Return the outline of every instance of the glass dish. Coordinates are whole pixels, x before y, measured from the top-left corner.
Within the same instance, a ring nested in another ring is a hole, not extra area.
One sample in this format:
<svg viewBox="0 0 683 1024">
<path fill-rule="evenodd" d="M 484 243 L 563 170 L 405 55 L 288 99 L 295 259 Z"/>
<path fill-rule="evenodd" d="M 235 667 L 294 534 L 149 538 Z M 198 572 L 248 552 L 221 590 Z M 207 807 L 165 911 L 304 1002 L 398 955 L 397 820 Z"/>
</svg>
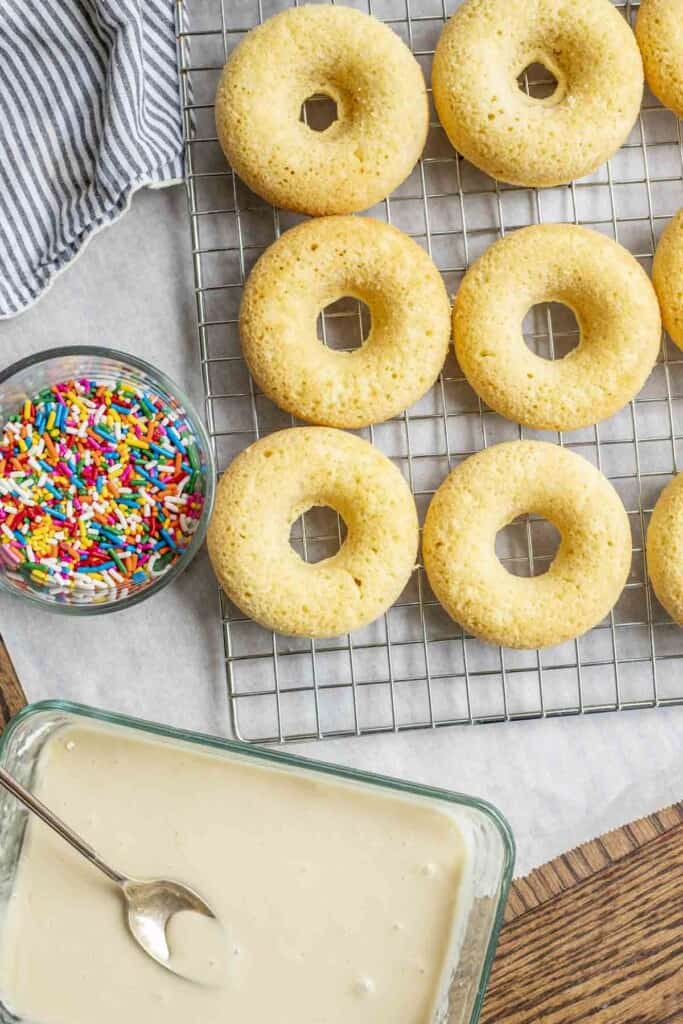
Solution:
<svg viewBox="0 0 683 1024">
<path fill-rule="evenodd" d="M 24 785 L 31 788 L 39 755 L 46 741 L 62 727 L 84 718 L 134 732 L 153 735 L 163 742 L 179 746 L 197 744 L 219 756 L 259 762 L 276 770 L 327 776 L 363 787 L 374 787 L 410 795 L 423 803 L 447 807 L 464 826 L 471 838 L 471 898 L 463 907 L 458 927 L 459 943 L 452 948 L 446 975 L 447 996 L 434 1024 L 474 1024 L 478 1019 L 495 950 L 514 861 L 514 842 L 508 824 L 495 808 L 482 801 L 450 792 L 307 760 L 299 757 L 174 729 L 62 701 L 49 701 L 28 706 L 13 719 L 0 740 L 0 763 Z M 0 828 L 3 839 L 0 849 L 0 943 L 8 903 L 20 854 L 27 813 L 19 803 L 3 790 L 0 794 Z M 4 1004 L 0 993 L 0 1024 L 22 1024 Z"/>
<path fill-rule="evenodd" d="M 213 505 L 216 472 L 213 450 L 202 420 L 180 388 L 161 371 L 136 356 L 96 346 L 67 346 L 44 351 L 18 361 L 0 373 L 0 414 L 3 423 L 20 409 L 26 399 L 32 398 L 42 389 L 72 378 L 87 377 L 107 383 L 123 378 L 157 396 L 186 419 L 195 436 L 204 491 L 204 502 L 202 513 L 192 539 L 175 563 L 165 572 L 148 581 L 96 592 L 52 592 L 42 584 L 9 569 L 4 561 L 0 562 L 0 588 L 58 612 L 77 615 L 89 615 L 117 610 L 134 605 L 165 587 L 183 571 L 197 553 L 204 539 Z"/>
</svg>

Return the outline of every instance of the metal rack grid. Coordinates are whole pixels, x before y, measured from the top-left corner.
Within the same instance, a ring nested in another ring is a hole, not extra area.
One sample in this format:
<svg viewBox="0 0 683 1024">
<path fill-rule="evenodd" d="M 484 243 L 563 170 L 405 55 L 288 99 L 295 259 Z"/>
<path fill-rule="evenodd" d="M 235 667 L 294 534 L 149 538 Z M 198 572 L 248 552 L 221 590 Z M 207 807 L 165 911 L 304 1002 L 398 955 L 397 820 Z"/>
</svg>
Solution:
<svg viewBox="0 0 683 1024">
<path fill-rule="evenodd" d="M 471 391 L 451 353 L 435 388 L 397 419 L 360 432 L 393 459 L 409 480 L 422 518 L 431 496 L 451 467 L 483 446 L 509 439 L 538 437 L 565 445 L 592 461 L 611 479 L 624 501 L 633 531 L 633 566 L 625 591 L 608 619 L 579 639 L 541 652 L 496 649 L 464 634 L 435 601 L 421 566 L 395 606 L 379 622 L 347 636 L 321 642 L 276 636 L 253 623 L 221 596 L 228 692 L 235 733 L 249 742 L 273 742 L 683 704 L 683 632 L 663 613 L 648 584 L 642 541 L 659 490 L 681 466 L 683 435 L 683 354 L 664 338 L 658 364 L 640 394 L 622 412 L 592 428 L 560 434 L 523 429 L 491 412 Z M 220 468 L 258 436 L 295 423 L 257 391 L 240 356 L 238 310 L 242 285 L 256 258 L 281 232 L 302 218 L 272 208 L 247 190 L 227 165 L 216 140 L 212 98 L 226 56 L 246 31 L 289 3 L 282 0 L 177 0 L 179 61 L 198 328 L 208 424 Z M 680 122 L 647 94 L 637 125 L 620 151 L 595 174 L 564 187 L 541 190 L 513 187 L 491 180 L 454 153 L 432 110 L 429 140 L 419 166 L 393 195 L 368 213 L 409 232 L 432 255 L 452 295 L 469 263 L 501 234 L 540 221 L 567 221 L 588 226 L 620 241 L 649 270 L 658 234 L 683 201 L 683 145 Z M 388 23 L 410 45 L 427 76 L 437 38 L 456 0 L 361 0 L 357 5 Z M 530 576 L 548 566 L 558 540 L 552 525 L 528 516 L 501 530 L 496 550 L 511 571 Z M 540 355 L 561 357 L 576 343 L 579 330 L 565 306 L 535 306 L 524 325 L 528 342 Z M 312 509 L 293 528 L 292 544 L 313 561 L 331 554 L 341 543 L 343 526 L 329 509 Z M 339 348 L 358 346 L 366 330 L 363 309 L 355 300 L 343 299 L 320 315 L 320 340 Z M 534 95 L 546 95 L 553 85 L 532 67 L 521 84 Z M 627 2 L 614 5 L 632 22 L 638 4 Z"/>
</svg>

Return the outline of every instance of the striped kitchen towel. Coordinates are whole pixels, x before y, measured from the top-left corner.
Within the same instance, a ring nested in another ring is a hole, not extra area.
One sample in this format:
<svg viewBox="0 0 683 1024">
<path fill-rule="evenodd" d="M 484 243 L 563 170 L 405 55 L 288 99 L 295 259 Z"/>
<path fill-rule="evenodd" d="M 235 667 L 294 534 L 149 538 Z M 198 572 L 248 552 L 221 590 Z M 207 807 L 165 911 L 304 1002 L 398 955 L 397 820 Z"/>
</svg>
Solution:
<svg viewBox="0 0 683 1024">
<path fill-rule="evenodd" d="M 168 184 L 183 177 L 182 129 L 176 60 L 173 0 L 0 0 L 0 319 L 20 313 L 45 292 L 57 274 L 75 258 L 95 232 L 116 220 L 127 209 L 133 193 L 142 186 Z"/>
</svg>

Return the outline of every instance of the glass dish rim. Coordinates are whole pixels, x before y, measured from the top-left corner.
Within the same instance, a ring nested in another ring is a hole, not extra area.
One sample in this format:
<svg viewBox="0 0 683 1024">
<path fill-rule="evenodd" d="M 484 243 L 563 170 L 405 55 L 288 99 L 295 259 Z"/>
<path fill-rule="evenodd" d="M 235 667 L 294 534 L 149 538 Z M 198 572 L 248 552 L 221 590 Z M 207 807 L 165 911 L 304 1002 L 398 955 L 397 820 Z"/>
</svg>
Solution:
<svg viewBox="0 0 683 1024">
<path fill-rule="evenodd" d="M 18 726 L 35 715 L 46 712 L 61 712 L 88 719 L 134 729 L 151 735 L 165 737 L 246 756 L 250 759 L 270 763 L 302 768 L 327 776 L 365 783 L 396 792 L 420 796 L 477 810 L 491 821 L 501 837 L 503 848 L 503 858 L 500 877 L 500 892 L 481 970 L 476 998 L 468 1024 L 478 1024 L 497 947 L 509 890 L 513 877 L 516 847 L 513 832 L 505 816 L 491 803 L 483 799 L 454 791 L 409 781 L 302 756 L 282 751 L 160 723 L 63 699 L 48 699 L 29 703 L 13 716 L 0 736 L 0 766 L 5 760 L 6 754 Z"/>
<path fill-rule="evenodd" d="M 66 356 L 88 356 L 114 360 L 143 371 L 165 392 L 177 399 L 191 417 L 194 429 L 198 432 L 203 450 L 207 459 L 207 470 L 205 474 L 205 499 L 199 523 L 190 543 L 176 563 L 169 571 L 157 577 L 142 590 L 111 603 L 70 605 L 57 602 L 51 603 L 31 590 L 21 591 L 8 584 L 0 572 L 0 589 L 18 599 L 27 601 L 50 612 L 77 617 L 83 617 L 117 612 L 133 607 L 162 590 L 180 575 L 194 559 L 204 542 L 214 503 L 217 472 L 214 449 L 202 418 L 192 402 L 181 387 L 163 371 L 136 355 L 104 346 L 77 344 L 50 348 L 19 359 L 0 372 L 0 387 L 18 373 L 33 366 Z"/>
</svg>

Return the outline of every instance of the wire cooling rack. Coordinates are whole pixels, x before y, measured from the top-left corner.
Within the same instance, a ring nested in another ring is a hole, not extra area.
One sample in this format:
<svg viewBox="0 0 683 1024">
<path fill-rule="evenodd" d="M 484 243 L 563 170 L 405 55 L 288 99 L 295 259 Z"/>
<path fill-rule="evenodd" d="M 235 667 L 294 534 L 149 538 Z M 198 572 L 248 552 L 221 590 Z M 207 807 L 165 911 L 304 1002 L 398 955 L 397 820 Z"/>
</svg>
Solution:
<svg viewBox="0 0 683 1024">
<path fill-rule="evenodd" d="M 544 651 L 499 650 L 464 634 L 436 602 L 421 566 L 395 606 L 379 621 L 348 636 L 320 642 L 276 636 L 253 623 L 221 596 L 228 692 L 235 734 L 248 741 L 273 742 L 683 704 L 683 632 L 666 617 L 648 584 L 643 544 L 648 519 L 661 488 L 679 468 L 683 438 L 683 354 L 664 338 L 658 365 L 638 397 L 610 420 L 588 429 L 563 433 L 528 431 L 498 416 L 477 400 L 451 354 L 435 388 L 402 416 L 361 433 L 392 458 L 408 478 L 422 519 L 432 494 L 455 464 L 486 445 L 517 438 L 543 438 L 571 448 L 594 463 L 612 480 L 627 508 L 633 534 L 633 564 L 628 584 L 609 618 L 581 638 Z M 220 468 L 259 436 L 296 423 L 257 391 L 242 361 L 238 336 L 238 312 L 242 285 L 256 259 L 279 234 L 302 218 L 265 205 L 232 174 L 216 140 L 212 101 L 224 59 L 249 29 L 288 4 L 279 0 L 177 0 L 179 61 L 199 340 L 208 425 Z M 680 123 L 649 94 L 629 139 L 611 161 L 589 177 L 560 188 L 541 190 L 511 187 L 488 178 L 455 154 L 433 112 L 428 142 L 420 165 L 393 195 L 368 213 L 409 232 L 432 255 L 452 295 L 469 263 L 502 234 L 542 220 L 584 224 L 623 243 L 649 272 L 657 238 L 668 220 L 683 203 L 683 149 Z M 456 5 L 431 0 L 365 0 L 357 5 L 387 22 L 409 44 L 428 77 L 438 33 Z M 498 536 L 497 552 L 510 571 L 530 576 L 548 568 L 558 541 L 552 525 L 529 516 L 506 527 Z M 578 342 L 577 322 L 565 307 L 545 304 L 530 311 L 525 326 L 528 344 L 541 355 L 560 358 Z M 343 539 L 343 526 L 329 509 L 312 509 L 292 529 L 292 544 L 309 561 L 333 554 Z M 320 341 L 338 348 L 356 347 L 367 332 L 366 311 L 355 300 L 343 299 L 320 315 Z M 519 84 L 533 95 L 546 95 L 554 88 L 543 69 L 531 68 Z M 303 112 L 317 128 L 326 122 L 325 104 L 313 100 Z M 638 5 L 619 2 L 618 9 L 632 22 Z"/>
</svg>

